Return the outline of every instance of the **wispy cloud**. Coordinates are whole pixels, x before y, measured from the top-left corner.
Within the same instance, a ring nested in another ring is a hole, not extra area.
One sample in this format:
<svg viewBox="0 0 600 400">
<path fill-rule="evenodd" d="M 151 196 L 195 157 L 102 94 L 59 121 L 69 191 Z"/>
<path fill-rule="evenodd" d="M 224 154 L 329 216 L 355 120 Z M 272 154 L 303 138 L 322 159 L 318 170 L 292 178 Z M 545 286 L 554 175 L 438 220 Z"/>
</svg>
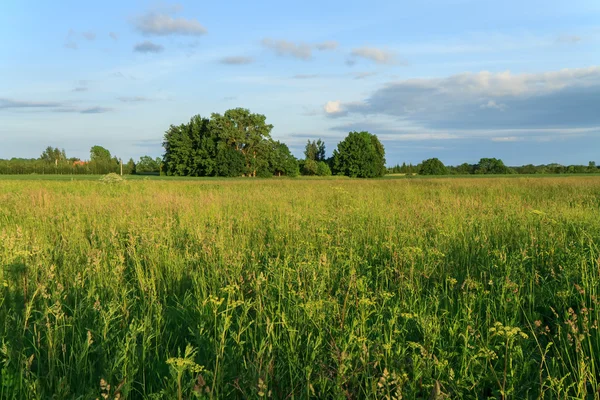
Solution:
<svg viewBox="0 0 600 400">
<path fill-rule="evenodd" d="M 13 100 L 7 98 L 0 98 L 0 110 L 5 109 L 33 108 L 49 108 L 60 107 L 62 104 L 58 102 L 30 101 Z"/>
<path fill-rule="evenodd" d="M 95 114 L 106 113 L 112 111 L 112 110 L 113 109 L 104 107 L 96 106 L 97 107 L 93 107 L 80 110 L 79 113 L 84 114 Z"/>
<path fill-rule="evenodd" d="M 76 87 L 71 91 L 76 92 L 85 92 L 89 90 L 87 87 L 79 86 L 81 87 Z"/>
<path fill-rule="evenodd" d="M 254 60 L 252 57 L 240 56 L 227 56 L 229 57 L 224 57 L 219 60 L 220 64 L 231 65 L 245 65 L 250 64 L 254 62 Z"/>
<path fill-rule="evenodd" d="M 556 40 L 558 43 L 563 44 L 575 44 L 581 41 L 583 39 L 579 36 L 575 35 L 560 35 Z"/>
<path fill-rule="evenodd" d="M 261 42 L 263 46 L 273 51 L 280 56 L 289 56 L 304 60 L 308 60 L 312 58 L 312 51 L 311 46 L 305 43 L 296 43 L 284 40 L 276 40 L 268 38 L 264 38 Z"/>
<path fill-rule="evenodd" d="M 490 140 L 494 142 L 514 142 L 521 141 L 524 139 L 523 138 L 515 136 L 501 136 L 499 137 L 492 137 Z"/>
<path fill-rule="evenodd" d="M 113 109 L 99 106 L 85 108 L 81 108 L 65 103 L 53 101 L 40 101 L 16 100 L 4 98 L 0 98 L 0 111 L 12 109 L 19 110 L 28 110 L 32 112 L 70 113 L 92 114 L 103 113 L 111 111 Z"/>
<path fill-rule="evenodd" d="M 163 51 L 164 50 L 164 46 L 148 41 L 144 41 L 144 42 L 136 44 L 134 47 L 134 52 L 145 53 L 159 53 Z"/>
<path fill-rule="evenodd" d="M 109 32 L 109 37 L 114 40 L 117 41 L 119 39 L 119 35 L 117 33 L 113 32 Z"/>
<path fill-rule="evenodd" d="M 150 101 L 150 99 L 146 97 L 140 96 L 121 96 L 123 97 L 118 97 L 117 99 L 122 102 L 129 103 L 143 102 Z"/>
<path fill-rule="evenodd" d="M 373 76 L 377 75 L 377 72 L 360 72 L 353 74 L 354 78 L 355 79 L 359 80 L 360 79 L 364 79 Z"/>
<path fill-rule="evenodd" d="M 339 45 L 340 44 L 336 41 L 323 41 L 325 42 L 318 43 L 313 46 L 318 50 L 321 51 L 336 50 Z"/>
<path fill-rule="evenodd" d="M 394 64 L 398 62 L 396 54 L 388 50 L 372 47 L 361 47 L 361 48 L 352 49 L 351 56 L 357 58 L 362 58 L 367 59 L 379 64 Z"/>
<path fill-rule="evenodd" d="M 291 77 L 294 79 L 314 79 L 320 77 L 320 75 L 318 74 L 298 74 Z"/>
<path fill-rule="evenodd" d="M 169 14 L 181 11 L 180 6 L 178 8 L 161 12 L 150 12 L 134 19 L 133 24 L 136 30 L 145 35 L 155 35 L 160 36 L 175 35 L 198 36 L 206 34 L 207 30 L 197 19 L 178 17 L 173 17 Z"/>
<path fill-rule="evenodd" d="M 91 41 L 95 40 L 96 36 L 97 35 L 93 32 L 89 31 L 87 32 L 83 32 L 82 35 L 86 40 Z"/>
<path fill-rule="evenodd" d="M 76 40 L 76 36 L 77 36 L 76 32 L 72 29 L 70 29 L 67 34 L 64 45 L 64 47 L 74 50 L 76 50 L 78 47 Z"/>
</svg>

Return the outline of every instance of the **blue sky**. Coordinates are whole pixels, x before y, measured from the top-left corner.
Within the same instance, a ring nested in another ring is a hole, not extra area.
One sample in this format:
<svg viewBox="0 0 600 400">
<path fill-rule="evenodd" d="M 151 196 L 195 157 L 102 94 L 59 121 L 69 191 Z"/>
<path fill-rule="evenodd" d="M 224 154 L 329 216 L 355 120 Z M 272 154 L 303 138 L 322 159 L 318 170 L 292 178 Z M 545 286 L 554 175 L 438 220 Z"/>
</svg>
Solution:
<svg viewBox="0 0 600 400">
<path fill-rule="evenodd" d="M 181 1 L 176 3 L 139 1 L 31 1 L 3 0 L 0 10 L 0 158 L 37 157 L 47 145 L 65 148 L 68 155 L 88 159 L 90 146 L 99 144 L 122 158 L 162 155 L 161 139 L 169 125 L 185 122 L 196 113 L 205 116 L 239 106 L 264 115 L 274 126 L 272 136 L 287 143 L 298 157 L 307 139 L 323 138 L 329 154 L 350 130 L 367 130 L 378 135 L 385 145 L 388 165 L 437 157 L 448 164 L 477 161 L 481 157 L 501 157 L 507 164 L 600 162 L 600 1 L 469 1 L 465 0 L 379 1 Z"/>
</svg>

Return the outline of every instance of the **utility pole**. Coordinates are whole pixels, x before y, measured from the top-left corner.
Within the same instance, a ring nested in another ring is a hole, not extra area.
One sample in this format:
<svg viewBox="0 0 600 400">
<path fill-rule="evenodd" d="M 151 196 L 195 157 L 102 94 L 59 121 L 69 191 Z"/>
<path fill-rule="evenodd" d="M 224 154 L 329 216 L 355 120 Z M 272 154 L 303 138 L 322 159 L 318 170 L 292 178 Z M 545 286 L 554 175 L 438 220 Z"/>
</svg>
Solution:
<svg viewBox="0 0 600 400">
<path fill-rule="evenodd" d="M 120 174 L 122 177 L 123 173 L 123 165 L 122 158 L 118 159 L 120 160 Z"/>
</svg>

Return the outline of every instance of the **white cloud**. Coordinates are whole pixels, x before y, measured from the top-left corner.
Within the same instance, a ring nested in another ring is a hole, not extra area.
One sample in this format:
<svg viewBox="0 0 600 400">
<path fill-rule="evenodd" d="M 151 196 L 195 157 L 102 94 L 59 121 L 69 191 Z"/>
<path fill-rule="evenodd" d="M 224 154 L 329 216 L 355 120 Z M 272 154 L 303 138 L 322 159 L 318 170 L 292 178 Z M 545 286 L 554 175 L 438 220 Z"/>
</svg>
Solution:
<svg viewBox="0 0 600 400">
<path fill-rule="evenodd" d="M 563 44 L 574 44 L 579 42 L 583 39 L 579 36 L 575 35 L 562 35 L 557 38 L 557 42 Z"/>
<path fill-rule="evenodd" d="M 314 45 L 315 48 L 320 51 L 335 50 L 339 45 L 340 44 L 336 41 L 323 41 L 325 42 L 318 43 Z"/>
<path fill-rule="evenodd" d="M 240 56 L 228 56 L 230 57 L 225 57 L 219 60 L 221 64 L 232 65 L 245 65 L 250 64 L 254 62 L 254 59 L 250 57 Z"/>
<path fill-rule="evenodd" d="M 144 42 L 136 44 L 134 47 L 134 52 L 147 53 L 159 53 L 163 51 L 164 50 L 164 46 L 150 42 L 151 41 L 144 41 Z"/>
<path fill-rule="evenodd" d="M 488 102 L 480 105 L 480 108 L 483 109 L 496 109 L 502 111 L 504 111 L 506 107 L 507 106 L 503 104 L 499 104 L 494 100 L 489 100 Z"/>
<path fill-rule="evenodd" d="M 312 51 L 311 47 L 307 44 L 303 43 L 296 43 L 284 40 L 276 40 L 268 38 L 264 38 L 261 42 L 263 46 L 271 50 L 275 51 L 276 54 L 280 56 L 290 56 L 304 60 L 312 59 Z"/>
<path fill-rule="evenodd" d="M 499 137 L 493 137 L 492 136 L 491 141 L 496 142 L 515 142 L 520 141 L 523 139 L 521 137 L 513 136 L 503 136 Z"/>
<path fill-rule="evenodd" d="M 342 108 L 341 103 L 340 101 L 330 101 L 325 104 L 324 109 L 324 110 L 327 114 L 332 115 L 341 114 L 345 112 Z"/>
<path fill-rule="evenodd" d="M 396 55 L 392 52 L 387 50 L 371 47 L 360 47 L 352 50 L 351 55 L 354 57 L 358 57 L 367 59 L 379 64 L 392 64 L 396 63 Z"/>
<path fill-rule="evenodd" d="M 155 35 L 159 36 L 176 35 L 180 35 L 197 36 L 206 34 L 207 32 L 206 28 L 196 19 L 176 18 L 166 14 L 151 12 L 137 18 L 133 22 L 135 29 L 145 35 Z"/>
<path fill-rule="evenodd" d="M 87 32 L 83 32 L 82 35 L 86 40 L 91 41 L 95 40 L 96 36 L 97 35 L 93 32 L 89 31 Z"/>
</svg>

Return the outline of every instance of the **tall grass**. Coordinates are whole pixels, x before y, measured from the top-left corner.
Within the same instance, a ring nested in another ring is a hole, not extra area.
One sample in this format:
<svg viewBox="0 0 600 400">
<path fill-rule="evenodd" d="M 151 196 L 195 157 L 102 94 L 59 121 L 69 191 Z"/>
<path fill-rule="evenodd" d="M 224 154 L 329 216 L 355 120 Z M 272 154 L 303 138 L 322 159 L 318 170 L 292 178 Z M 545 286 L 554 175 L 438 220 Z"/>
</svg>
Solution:
<svg viewBox="0 0 600 400">
<path fill-rule="evenodd" d="M 121 186 L 81 181 L 0 181 L 0 399 L 74 398 L 146 398 L 150 399 L 231 398 L 367 398 L 371 399 L 456 398 L 599 398 L 600 336 L 598 329 L 600 278 L 600 179 L 591 177 L 549 178 L 362 181 L 355 180 L 177 181 L 131 181 Z"/>
</svg>

